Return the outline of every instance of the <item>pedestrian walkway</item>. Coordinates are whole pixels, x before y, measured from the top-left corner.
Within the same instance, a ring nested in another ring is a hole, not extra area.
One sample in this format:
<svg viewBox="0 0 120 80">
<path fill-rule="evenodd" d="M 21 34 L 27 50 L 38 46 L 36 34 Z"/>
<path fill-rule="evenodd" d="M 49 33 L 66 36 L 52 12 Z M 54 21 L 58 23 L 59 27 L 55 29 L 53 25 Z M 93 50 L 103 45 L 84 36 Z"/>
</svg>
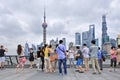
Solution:
<svg viewBox="0 0 120 80">
<path fill-rule="evenodd" d="M 102 74 L 98 74 L 94 75 L 92 74 L 92 70 L 91 68 L 89 72 L 81 73 L 75 72 L 75 69 L 72 69 L 68 68 L 68 75 L 63 75 L 63 76 L 58 74 L 58 71 L 57 71 L 54 73 L 46 73 L 41 71 L 37 71 L 35 67 L 34 69 L 25 68 L 24 72 L 20 72 L 16 74 L 15 72 L 15 68 L 8 68 L 4 70 L 0 70 L 0 80 L 120 80 L 120 69 L 117 68 L 116 71 L 111 72 L 110 73 L 108 68 L 104 68 L 104 71 L 103 69 Z"/>
</svg>

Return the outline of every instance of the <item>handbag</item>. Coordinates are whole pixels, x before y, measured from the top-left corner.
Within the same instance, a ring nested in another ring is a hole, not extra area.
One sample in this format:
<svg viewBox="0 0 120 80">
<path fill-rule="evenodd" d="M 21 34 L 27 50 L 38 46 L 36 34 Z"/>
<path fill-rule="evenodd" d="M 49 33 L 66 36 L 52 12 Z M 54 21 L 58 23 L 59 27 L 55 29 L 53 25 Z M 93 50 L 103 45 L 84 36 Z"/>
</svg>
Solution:
<svg viewBox="0 0 120 80">
<path fill-rule="evenodd" d="M 78 56 L 77 57 L 76 55 L 75 60 L 78 60 Z"/>
<path fill-rule="evenodd" d="M 55 60 L 59 59 L 58 58 L 58 55 L 56 53 L 54 56 Z"/>
<path fill-rule="evenodd" d="M 80 58 L 80 56 L 77 56 L 76 55 L 75 60 L 79 60 L 77 59 Z"/>
<path fill-rule="evenodd" d="M 106 56 L 102 55 L 102 59 L 105 63 L 105 57 Z"/>
<path fill-rule="evenodd" d="M 23 64 L 24 63 L 26 62 L 26 58 L 24 56 L 22 59 Z"/>
<path fill-rule="evenodd" d="M 52 56 L 50 56 L 50 62 L 56 61 L 54 60 L 56 59 Z"/>
</svg>

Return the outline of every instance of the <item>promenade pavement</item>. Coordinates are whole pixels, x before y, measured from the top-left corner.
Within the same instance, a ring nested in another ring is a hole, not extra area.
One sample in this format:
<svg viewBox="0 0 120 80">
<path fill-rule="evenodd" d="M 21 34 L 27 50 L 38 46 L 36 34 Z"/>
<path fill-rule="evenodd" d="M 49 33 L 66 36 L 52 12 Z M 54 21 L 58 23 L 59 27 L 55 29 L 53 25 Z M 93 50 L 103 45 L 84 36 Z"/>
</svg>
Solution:
<svg viewBox="0 0 120 80">
<path fill-rule="evenodd" d="M 58 71 L 57 71 L 53 73 L 46 73 L 41 71 L 37 71 L 36 68 L 31 69 L 27 68 L 25 68 L 24 72 L 21 71 L 18 73 L 15 72 L 15 68 L 7 68 L 4 70 L 0 70 L 0 80 L 120 80 L 120 68 L 118 68 L 114 71 L 113 72 L 109 72 L 109 68 L 104 68 L 104 71 L 103 69 L 102 74 L 98 74 L 94 75 L 92 74 L 92 70 L 91 68 L 89 72 L 81 73 L 75 72 L 75 69 L 73 68 L 68 68 L 68 73 L 67 75 L 63 75 L 63 76 L 58 74 Z"/>
</svg>

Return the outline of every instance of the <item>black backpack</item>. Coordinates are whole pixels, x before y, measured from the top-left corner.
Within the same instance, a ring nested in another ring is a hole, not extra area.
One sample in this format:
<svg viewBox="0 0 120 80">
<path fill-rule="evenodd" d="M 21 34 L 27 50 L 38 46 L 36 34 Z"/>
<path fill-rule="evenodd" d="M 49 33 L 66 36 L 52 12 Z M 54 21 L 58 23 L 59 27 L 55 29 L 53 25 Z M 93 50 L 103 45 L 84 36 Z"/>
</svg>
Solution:
<svg viewBox="0 0 120 80">
<path fill-rule="evenodd" d="M 106 59 L 104 54 L 101 50 L 101 56 L 103 61 L 105 62 Z"/>
</svg>

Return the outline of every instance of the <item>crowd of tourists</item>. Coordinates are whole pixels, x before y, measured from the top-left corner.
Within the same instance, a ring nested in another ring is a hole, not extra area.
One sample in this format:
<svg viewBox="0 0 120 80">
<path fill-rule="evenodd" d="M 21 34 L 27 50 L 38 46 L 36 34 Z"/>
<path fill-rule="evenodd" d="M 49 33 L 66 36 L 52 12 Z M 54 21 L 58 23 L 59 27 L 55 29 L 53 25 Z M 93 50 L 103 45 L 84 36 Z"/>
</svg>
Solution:
<svg viewBox="0 0 120 80">
<path fill-rule="evenodd" d="M 39 47 L 35 55 L 35 53 L 33 49 L 31 48 L 30 47 L 29 60 L 30 65 L 29 68 L 32 69 L 34 64 L 35 64 L 35 59 L 37 60 L 36 67 L 37 65 L 37 70 L 39 70 L 43 71 L 47 73 L 56 72 L 57 68 L 60 75 L 67 75 L 67 67 L 72 68 L 76 68 L 76 72 L 82 73 L 90 71 L 89 70 L 89 64 L 91 60 L 93 72 L 92 74 L 97 74 L 97 70 L 99 75 L 103 69 L 103 62 L 105 61 L 105 57 L 102 51 L 99 47 L 95 45 L 95 40 L 92 40 L 91 43 L 91 47 L 89 48 L 88 49 L 87 44 L 83 44 L 83 46 L 82 47 L 78 46 L 76 46 L 76 48 L 71 47 L 69 50 L 66 50 L 65 45 L 64 47 L 63 42 L 64 41 L 60 40 L 58 46 L 57 44 L 55 49 L 53 49 L 51 45 L 49 45 L 45 44 L 43 47 Z M 116 64 L 120 65 L 120 46 L 119 44 L 117 49 L 113 46 L 112 45 L 109 55 L 110 53 L 110 72 L 113 71 L 113 67 L 114 68 L 118 65 Z M 26 57 L 24 55 L 24 48 L 20 43 L 17 47 L 18 60 L 18 64 L 16 66 L 16 72 L 18 72 L 20 66 L 22 69 L 23 72 L 24 70 L 24 65 L 26 61 Z M 4 68 L 5 62 L 5 52 L 9 51 L 6 49 L 8 48 L 4 48 L 2 44 L 0 47 L 0 67 L 1 69 Z M 69 66 L 66 64 L 69 63 Z M 84 69 L 83 67 L 84 65 Z M 64 72 L 63 70 L 64 68 Z"/>
</svg>

